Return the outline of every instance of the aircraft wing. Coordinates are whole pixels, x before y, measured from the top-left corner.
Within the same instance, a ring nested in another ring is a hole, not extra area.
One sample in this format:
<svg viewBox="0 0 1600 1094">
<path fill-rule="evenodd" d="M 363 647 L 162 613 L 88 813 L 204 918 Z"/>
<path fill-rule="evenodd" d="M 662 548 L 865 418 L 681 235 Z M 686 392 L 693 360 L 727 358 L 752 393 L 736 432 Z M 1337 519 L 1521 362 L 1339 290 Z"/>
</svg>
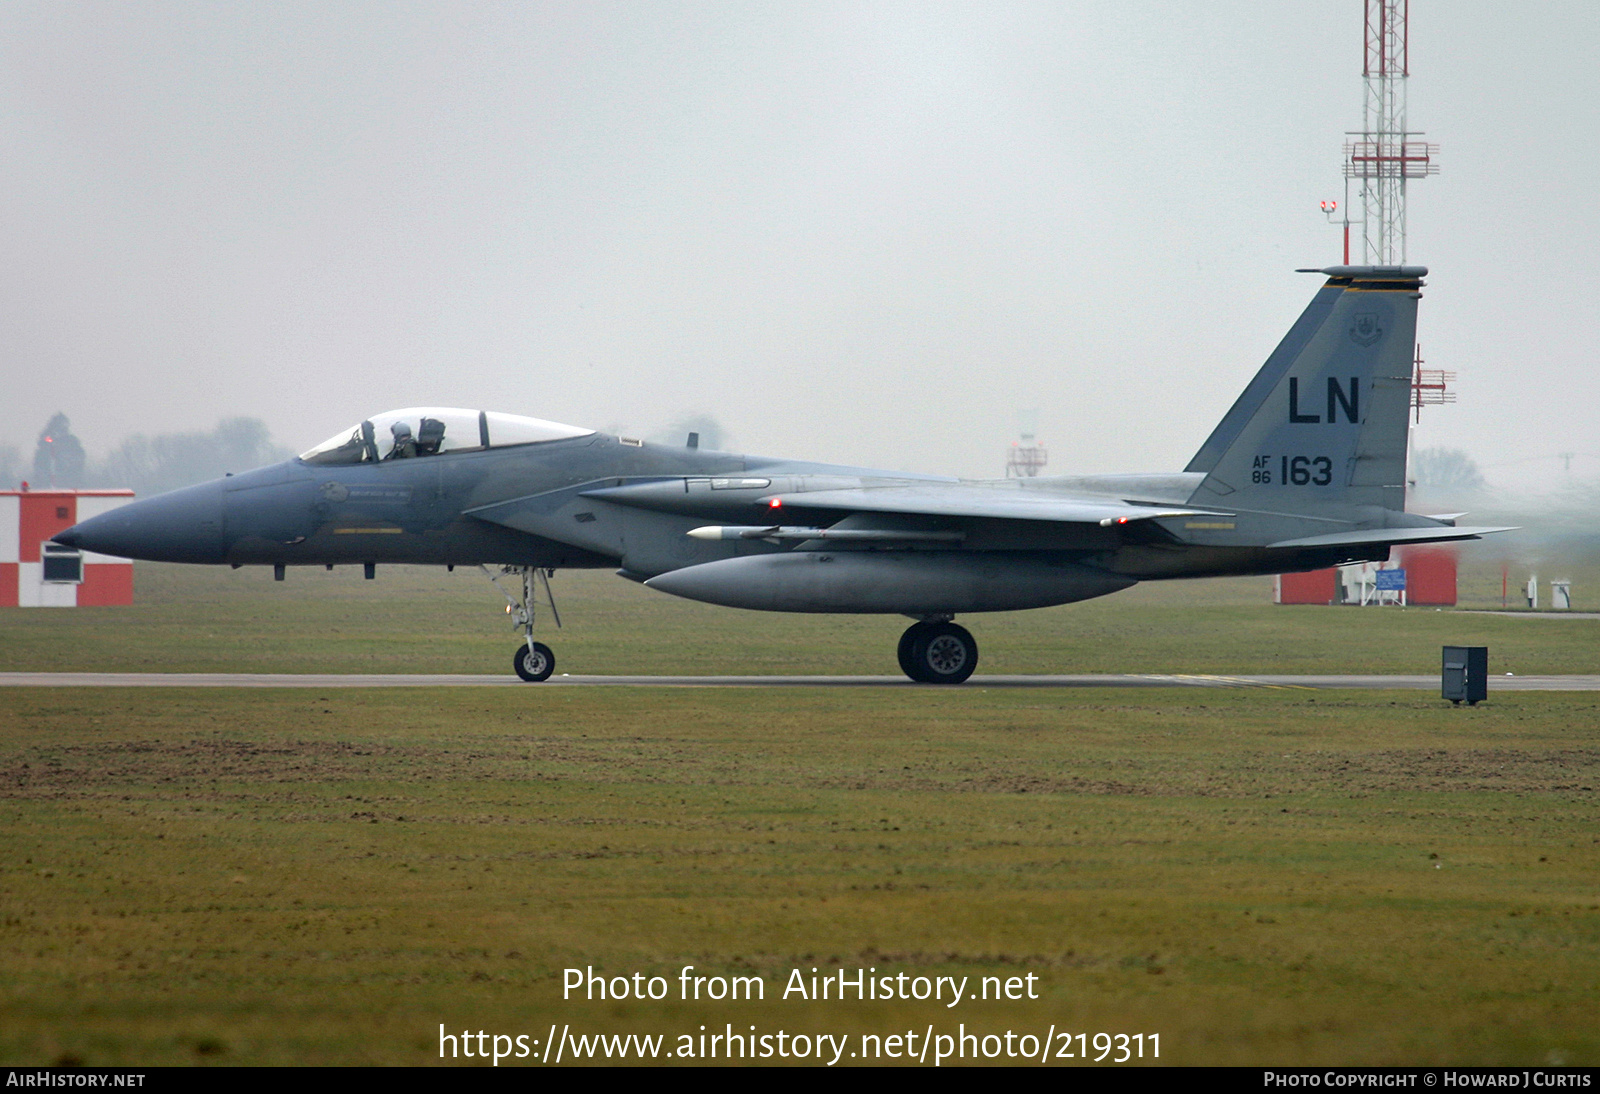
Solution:
<svg viewBox="0 0 1600 1094">
<path fill-rule="evenodd" d="M 985 487 L 963 484 L 930 484 L 796 492 L 771 495 L 771 508 L 909 514 L 942 517 L 1008 519 L 1091 524 L 1106 526 L 1166 517 L 1216 515 L 1216 511 L 1167 506 L 1134 505 L 1112 500 L 1053 495 L 1039 491 Z"/>
</svg>

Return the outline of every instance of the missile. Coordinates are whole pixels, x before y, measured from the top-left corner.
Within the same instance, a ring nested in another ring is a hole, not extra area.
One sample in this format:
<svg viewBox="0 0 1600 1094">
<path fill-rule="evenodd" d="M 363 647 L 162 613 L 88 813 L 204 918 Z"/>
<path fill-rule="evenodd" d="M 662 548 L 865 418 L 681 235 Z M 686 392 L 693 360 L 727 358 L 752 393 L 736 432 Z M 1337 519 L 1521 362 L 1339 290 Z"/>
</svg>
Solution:
<svg viewBox="0 0 1600 1094">
<path fill-rule="evenodd" d="M 768 538 L 786 529 L 776 526 L 767 527 L 751 526 L 703 526 L 687 531 L 686 536 L 702 540 L 731 540 Z"/>
<path fill-rule="evenodd" d="M 685 535 L 702 540 L 724 540 L 757 539 L 778 541 L 785 540 L 827 540 L 869 542 L 936 542 L 959 543 L 966 537 L 961 531 L 933 531 L 882 529 L 847 529 L 780 526 L 705 526 L 690 530 Z"/>
</svg>

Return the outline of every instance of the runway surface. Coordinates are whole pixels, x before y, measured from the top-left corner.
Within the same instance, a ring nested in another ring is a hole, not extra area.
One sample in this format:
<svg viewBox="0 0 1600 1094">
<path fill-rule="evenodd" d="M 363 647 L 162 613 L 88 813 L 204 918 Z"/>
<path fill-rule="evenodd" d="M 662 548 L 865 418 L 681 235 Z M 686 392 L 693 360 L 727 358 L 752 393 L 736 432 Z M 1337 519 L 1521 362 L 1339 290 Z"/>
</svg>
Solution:
<svg viewBox="0 0 1600 1094">
<path fill-rule="evenodd" d="M 901 676 L 657 676 L 556 675 L 542 685 L 528 685 L 509 675 L 170 673 L 52 673 L 0 672 L 0 687 L 219 687 L 252 688 L 540 687 L 599 686 L 668 687 L 924 687 Z M 974 675 L 964 688 L 1235 687 L 1294 689 L 1400 689 L 1437 691 L 1441 683 L 1437 675 L 1303 675 L 1238 676 L 1183 674 L 1097 674 L 1093 675 Z M 1600 675 L 1547 675 L 1543 676 L 1491 676 L 1489 691 L 1600 691 Z"/>
<path fill-rule="evenodd" d="M 1505 618 L 1530 619 L 1560 619 L 1570 620 L 1574 619 L 1589 620 L 1600 619 L 1600 612 L 1579 612 L 1560 610 L 1540 611 L 1536 610 L 1520 611 L 1459 609 L 1455 614 L 1467 614 L 1495 616 Z"/>
</svg>

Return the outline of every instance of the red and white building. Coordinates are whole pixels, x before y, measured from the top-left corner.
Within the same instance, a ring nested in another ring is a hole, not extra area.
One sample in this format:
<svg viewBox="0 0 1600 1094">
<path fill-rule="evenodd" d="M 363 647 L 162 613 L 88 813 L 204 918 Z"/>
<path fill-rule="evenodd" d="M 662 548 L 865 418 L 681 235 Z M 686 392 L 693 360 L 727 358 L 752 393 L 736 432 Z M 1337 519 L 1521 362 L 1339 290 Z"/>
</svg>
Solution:
<svg viewBox="0 0 1600 1094">
<path fill-rule="evenodd" d="M 70 549 L 48 543 L 52 536 L 81 521 L 133 500 L 133 490 L 47 490 L 0 491 L 0 607 L 56 607 L 130 605 L 133 597 L 133 566 L 130 560 Z"/>
<path fill-rule="evenodd" d="M 1448 545 L 1416 545 L 1397 547 L 1391 561 L 1385 564 L 1357 564 L 1309 572 L 1279 575 L 1275 579 L 1274 602 L 1280 604 L 1343 604 L 1396 603 L 1414 606 L 1454 606 L 1457 602 L 1457 555 L 1454 546 Z M 1376 572 L 1384 569 L 1405 571 L 1404 596 L 1385 599 L 1373 596 Z"/>
</svg>

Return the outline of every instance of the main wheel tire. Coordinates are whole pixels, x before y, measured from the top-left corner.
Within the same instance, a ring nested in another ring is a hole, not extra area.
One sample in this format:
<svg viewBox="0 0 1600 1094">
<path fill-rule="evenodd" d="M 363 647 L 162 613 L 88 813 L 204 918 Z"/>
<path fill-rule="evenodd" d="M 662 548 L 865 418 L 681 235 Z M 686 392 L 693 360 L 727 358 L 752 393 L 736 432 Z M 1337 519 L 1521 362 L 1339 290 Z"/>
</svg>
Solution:
<svg viewBox="0 0 1600 1094">
<path fill-rule="evenodd" d="M 913 649 L 916 640 L 930 624 L 918 622 L 908 628 L 901 637 L 898 644 L 897 655 L 899 666 L 907 677 L 916 682 L 925 682 L 918 672 L 916 664 L 913 659 Z"/>
<path fill-rule="evenodd" d="M 542 682 L 552 675 L 555 665 L 555 658 L 550 648 L 541 643 L 535 642 L 530 646 L 526 644 L 519 647 L 514 655 L 513 664 L 514 670 L 521 679 L 527 682 Z"/>
<path fill-rule="evenodd" d="M 911 668 L 915 670 L 913 678 L 923 682 L 942 684 L 959 684 L 971 676 L 978 662 L 977 643 L 965 628 L 950 622 L 936 624 L 926 624 L 913 641 L 910 656 Z"/>
</svg>

